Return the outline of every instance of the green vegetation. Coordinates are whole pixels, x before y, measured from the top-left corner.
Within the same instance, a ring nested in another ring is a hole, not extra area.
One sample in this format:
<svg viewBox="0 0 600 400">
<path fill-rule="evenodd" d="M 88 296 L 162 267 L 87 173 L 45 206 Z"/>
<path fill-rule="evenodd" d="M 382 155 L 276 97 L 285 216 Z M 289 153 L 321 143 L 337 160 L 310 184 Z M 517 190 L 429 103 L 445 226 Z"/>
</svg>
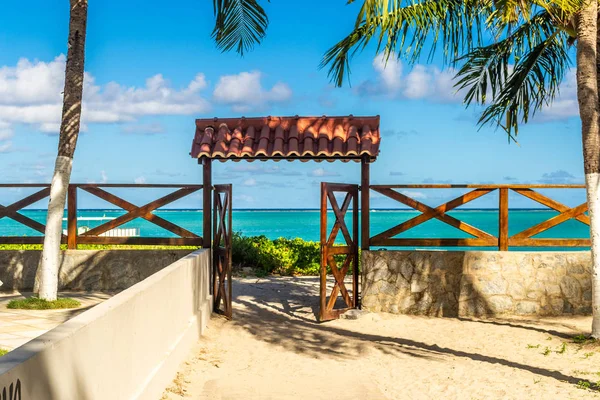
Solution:
<svg viewBox="0 0 600 400">
<path fill-rule="evenodd" d="M 147 245 L 78 245 L 78 250 L 197 250 L 199 246 L 169 246 Z M 42 250 L 42 244 L 11 244 L 9 245 L 0 245 L 0 250 Z M 66 245 L 61 245 L 61 250 L 67 250 Z"/>
<path fill-rule="evenodd" d="M 551 352 L 550 348 L 548 347 L 547 346 L 542 354 L 545 356 L 548 356 Z"/>
<path fill-rule="evenodd" d="M 559 354 L 564 354 L 566 351 L 566 343 L 563 342 L 559 350 L 555 351 Z"/>
<path fill-rule="evenodd" d="M 540 347 L 539 343 L 538 345 L 534 345 L 528 344 L 527 347 L 529 349 L 536 349 Z"/>
<path fill-rule="evenodd" d="M 232 259 L 234 265 L 242 267 L 252 267 L 260 276 L 274 273 L 284 275 L 318 275 L 320 267 L 320 244 L 312 241 L 305 241 L 299 238 L 293 239 L 280 238 L 273 241 L 264 236 L 247 237 L 235 232 L 233 236 L 233 252 Z"/>
<path fill-rule="evenodd" d="M 590 389 L 591 387 L 591 383 L 587 381 L 580 381 L 577 383 L 577 387 L 580 389 Z"/>
<path fill-rule="evenodd" d="M 7 354 L 8 352 L 8 350 L 2 349 L 0 347 L 0 357 L 1 357 Z"/>
<path fill-rule="evenodd" d="M 581 334 L 573 337 L 573 342 L 579 344 L 583 344 L 590 340 L 594 340 L 588 337 L 583 334 Z"/>
<path fill-rule="evenodd" d="M 69 298 L 60 298 L 54 301 L 49 301 L 41 299 L 37 297 L 31 297 L 24 299 L 12 300 L 8 303 L 7 308 L 12 309 L 44 310 L 53 309 L 61 309 L 76 308 L 81 306 L 81 303 L 79 301 Z"/>
</svg>

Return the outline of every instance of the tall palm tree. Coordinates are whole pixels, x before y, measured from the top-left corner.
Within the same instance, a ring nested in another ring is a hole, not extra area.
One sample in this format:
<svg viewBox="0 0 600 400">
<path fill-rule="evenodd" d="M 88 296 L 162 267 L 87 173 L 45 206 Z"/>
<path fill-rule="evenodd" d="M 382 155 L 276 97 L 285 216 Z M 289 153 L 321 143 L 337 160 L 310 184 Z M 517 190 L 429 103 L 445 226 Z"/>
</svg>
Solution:
<svg viewBox="0 0 600 400">
<path fill-rule="evenodd" d="M 62 221 L 66 200 L 66 195 L 71 176 L 72 164 L 80 128 L 83 91 L 85 51 L 88 0 L 70 0 L 70 18 L 62 116 L 57 157 L 52 181 L 41 264 L 37 271 L 34 290 L 42 299 L 53 300 L 57 298 L 60 247 L 62 235 Z M 215 23 L 212 35 L 218 48 L 224 51 L 235 50 L 241 55 L 250 50 L 265 37 L 268 21 L 265 11 L 257 0 L 213 0 Z"/>
<path fill-rule="evenodd" d="M 350 74 L 350 59 L 373 42 L 376 54 L 382 53 L 389 58 L 394 55 L 415 63 L 427 51 L 427 57 L 440 52 L 446 62 L 459 67 L 456 77 L 458 89 L 464 90 L 466 105 L 476 104 L 485 105 L 478 124 L 494 124 L 505 130 L 510 140 L 517 138 L 519 123 L 527 123 L 536 112 L 549 105 L 558 94 L 559 86 L 571 64 L 569 50 L 576 43 L 577 88 L 582 128 L 583 151 L 592 248 L 593 323 L 592 336 L 600 339 L 600 139 L 597 59 L 600 66 L 600 54 L 597 50 L 600 34 L 597 24 L 599 0 L 364 0 L 353 30 L 325 54 L 321 66 L 328 66 L 330 78 L 339 87 Z"/>
</svg>

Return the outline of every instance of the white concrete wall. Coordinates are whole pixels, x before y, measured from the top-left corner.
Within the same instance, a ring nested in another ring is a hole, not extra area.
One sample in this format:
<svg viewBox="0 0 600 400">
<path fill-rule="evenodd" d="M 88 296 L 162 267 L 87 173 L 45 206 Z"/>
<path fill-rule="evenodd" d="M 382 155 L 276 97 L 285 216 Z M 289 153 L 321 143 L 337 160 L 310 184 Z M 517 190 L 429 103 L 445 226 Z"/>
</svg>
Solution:
<svg viewBox="0 0 600 400">
<path fill-rule="evenodd" d="M 181 259 L 101 304 L 85 312 L 10 353 L 0 359 L 0 396 L 3 389 L 20 383 L 22 398 L 39 400 L 50 399 L 70 400 L 91 399 L 159 399 L 163 391 L 175 376 L 178 368 L 202 333 L 210 316 L 212 300 L 209 291 L 211 259 L 210 250 L 199 250 Z"/>
</svg>

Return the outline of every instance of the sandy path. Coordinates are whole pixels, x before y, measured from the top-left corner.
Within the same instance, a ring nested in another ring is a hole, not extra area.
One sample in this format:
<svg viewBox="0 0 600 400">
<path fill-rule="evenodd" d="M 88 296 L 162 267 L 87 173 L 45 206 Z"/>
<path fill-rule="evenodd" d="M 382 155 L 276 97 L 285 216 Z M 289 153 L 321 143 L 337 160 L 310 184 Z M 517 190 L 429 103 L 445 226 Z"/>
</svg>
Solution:
<svg viewBox="0 0 600 400">
<path fill-rule="evenodd" d="M 165 392 L 164 399 L 192 398 L 197 399 L 426 399 L 435 398 L 480 399 L 497 398 L 520 399 L 559 399 L 600 398 L 600 393 L 578 388 L 577 383 L 582 380 L 600 381 L 600 349 L 596 344 L 579 345 L 570 340 L 574 335 L 589 332 L 590 318 L 586 317 L 534 320 L 522 319 L 480 321 L 403 316 L 388 314 L 367 314 L 356 320 L 342 320 L 316 324 L 314 313 L 317 309 L 317 281 L 312 278 L 235 279 L 234 290 L 234 321 L 228 322 L 218 317 L 212 319 L 207 334 L 184 365 L 174 385 Z"/>
</svg>

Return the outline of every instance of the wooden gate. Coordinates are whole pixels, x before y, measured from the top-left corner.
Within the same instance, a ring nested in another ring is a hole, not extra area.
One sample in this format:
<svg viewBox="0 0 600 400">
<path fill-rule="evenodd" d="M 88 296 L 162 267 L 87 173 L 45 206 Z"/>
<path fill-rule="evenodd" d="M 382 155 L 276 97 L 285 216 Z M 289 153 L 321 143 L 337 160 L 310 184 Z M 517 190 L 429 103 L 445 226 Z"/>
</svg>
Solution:
<svg viewBox="0 0 600 400">
<path fill-rule="evenodd" d="M 223 315 L 230 319 L 232 318 L 232 277 L 231 279 L 232 267 L 232 184 L 214 185 L 213 220 L 213 227 L 214 231 L 212 248 L 213 254 L 213 272 L 212 276 L 213 282 L 213 311 Z"/>
<path fill-rule="evenodd" d="M 359 307 L 358 272 L 358 193 L 359 189 L 358 185 L 328 183 L 322 182 L 321 187 L 321 209 L 320 213 L 321 219 L 320 232 L 321 254 L 320 283 L 320 308 L 319 321 L 325 321 L 335 319 L 348 310 Z M 328 232 L 327 219 L 328 205 L 330 204 L 335 217 L 335 221 L 330 232 Z M 327 278 L 328 266 L 332 272 L 335 282 L 328 298 Z M 352 268 L 352 293 L 350 294 L 346 287 L 346 276 L 350 268 Z M 345 216 L 352 205 L 351 232 L 347 227 Z M 340 208 L 334 193 L 346 194 Z M 335 245 L 336 239 L 341 230 L 345 244 Z M 340 294 L 343 300 L 342 307 L 335 307 Z"/>
</svg>

